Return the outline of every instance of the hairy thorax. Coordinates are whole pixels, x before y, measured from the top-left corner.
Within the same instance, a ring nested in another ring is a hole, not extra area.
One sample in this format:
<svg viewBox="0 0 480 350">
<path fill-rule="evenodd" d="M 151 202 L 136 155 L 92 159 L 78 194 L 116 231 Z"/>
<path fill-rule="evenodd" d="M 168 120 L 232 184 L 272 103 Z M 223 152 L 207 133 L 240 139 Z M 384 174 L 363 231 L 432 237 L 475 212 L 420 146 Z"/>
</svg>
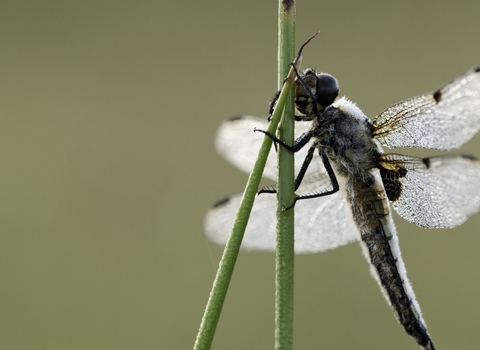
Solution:
<svg viewBox="0 0 480 350">
<path fill-rule="evenodd" d="M 362 114 L 358 117 L 354 117 L 351 113 L 345 113 L 345 108 L 357 107 L 352 103 L 345 99 L 340 99 L 332 106 L 328 107 L 321 113 L 321 117 L 317 118 L 313 121 L 316 132 L 315 135 L 316 141 L 325 151 L 330 160 L 332 160 L 338 174 L 342 176 L 350 176 L 362 181 L 369 177 L 371 169 L 377 166 L 376 160 L 380 151 L 378 145 L 373 141 L 372 134 L 372 125 L 368 118 Z"/>
</svg>

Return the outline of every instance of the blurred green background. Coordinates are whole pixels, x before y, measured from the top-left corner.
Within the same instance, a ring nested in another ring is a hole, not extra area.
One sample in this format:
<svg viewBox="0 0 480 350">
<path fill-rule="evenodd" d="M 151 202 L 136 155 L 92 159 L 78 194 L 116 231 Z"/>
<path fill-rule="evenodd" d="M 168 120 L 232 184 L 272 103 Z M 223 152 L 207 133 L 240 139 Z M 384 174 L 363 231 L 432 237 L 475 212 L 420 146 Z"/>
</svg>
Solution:
<svg viewBox="0 0 480 350">
<path fill-rule="evenodd" d="M 191 349 L 223 249 L 207 241 L 203 233 L 203 216 L 210 203 L 227 194 L 242 190 L 247 177 L 217 156 L 212 143 L 217 126 L 227 117 L 238 114 L 266 115 L 269 101 L 276 89 L 277 5 L 276 1 L 2 1 L 0 5 L 0 219 L 0 349 Z M 321 28 L 321 34 L 306 48 L 303 67 L 313 66 L 336 76 L 344 93 L 372 117 L 396 101 L 437 88 L 480 62 L 480 1 L 334 1 L 300 1 L 297 6 L 297 39 L 300 43 Z M 296 258 L 296 349 L 418 349 L 416 343 L 399 327 L 370 273 L 358 245 L 352 245 L 322 254 Z M 469 348 L 480 342 L 479 272 L 480 214 L 454 230 L 424 231 L 395 216 L 406 266 L 437 349 Z M 217 332 L 214 349 L 272 349 L 274 328 L 274 254 L 242 251 Z M 461 152 L 480 155 L 478 134 Z"/>
</svg>

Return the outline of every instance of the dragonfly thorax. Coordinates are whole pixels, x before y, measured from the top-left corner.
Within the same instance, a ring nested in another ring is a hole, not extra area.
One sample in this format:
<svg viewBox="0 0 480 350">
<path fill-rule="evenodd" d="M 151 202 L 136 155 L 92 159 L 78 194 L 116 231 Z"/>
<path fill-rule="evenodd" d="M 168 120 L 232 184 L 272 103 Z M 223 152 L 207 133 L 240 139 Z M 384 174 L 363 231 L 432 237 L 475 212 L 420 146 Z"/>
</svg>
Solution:
<svg viewBox="0 0 480 350">
<path fill-rule="evenodd" d="M 319 116 L 312 121 L 312 130 L 314 141 L 319 149 L 323 149 L 332 162 L 332 165 L 340 176 L 352 176 L 360 180 L 370 176 L 371 169 L 377 166 L 377 157 L 382 151 L 372 137 L 372 125 L 370 121 L 356 105 L 345 97 L 341 97 L 332 105 L 319 112 Z"/>
</svg>

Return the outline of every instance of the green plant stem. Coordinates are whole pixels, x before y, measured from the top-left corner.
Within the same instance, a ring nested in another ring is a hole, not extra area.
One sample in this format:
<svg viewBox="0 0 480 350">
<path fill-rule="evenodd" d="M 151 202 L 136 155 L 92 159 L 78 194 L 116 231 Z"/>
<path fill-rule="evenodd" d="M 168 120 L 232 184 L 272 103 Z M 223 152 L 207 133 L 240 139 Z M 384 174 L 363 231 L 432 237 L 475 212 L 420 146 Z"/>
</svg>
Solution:
<svg viewBox="0 0 480 350">
<path fill-rule="evenodd" d="M 279 163 L 277 198 L 277 236 L 276 259 L 275 338 L 275 350 L 293 350 L 294 338 L 294 208 L 283 210 L 294 202 L 294 154 L 280 146 L 278 151 Z M 289 70 L 289 66 L 294 57 L 295 43 L 295 1 L 288 2 L 280 0 L 279 5 L 279 35 L 278 58 L 278 78 L 279 86 L 283 85 L 283 80 Z M 292 89 L 288 95 L 283 119 L 279 129 L 279 138 L 292 146 L 294 139 L 294 98 Z"/>
<path fill-rule="evenodd" d="M 255 164 L 251 174 L 250 174 L 242 200 L 236 215 L 229 239 L 224 250 L 208 301 L 197 336 L 194 347 L 195 350 L 206 350 L 210 349 L 231 278 L 245 230 L 259 185 L 272 142 L 270 137 L 265 136 Z M 279 124 L 294 77 L 294 70 L 290 69 L 286 80 L 273 113 L 267 131 L 274 135 Z M 297 57 L 294 64 L 299 65 L 301 57 Z"/>
</svg>

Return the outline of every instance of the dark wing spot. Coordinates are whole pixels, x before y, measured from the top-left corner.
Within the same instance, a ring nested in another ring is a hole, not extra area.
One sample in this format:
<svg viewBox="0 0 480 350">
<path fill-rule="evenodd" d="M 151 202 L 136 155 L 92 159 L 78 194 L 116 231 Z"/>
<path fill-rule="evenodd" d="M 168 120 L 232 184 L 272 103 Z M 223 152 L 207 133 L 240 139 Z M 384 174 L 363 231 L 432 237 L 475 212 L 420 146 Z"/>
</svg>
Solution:
<svg viewBox="0 0 480 350">
<path fill-rule="evenodd" d="M 441 101 L 442 97 L 442 93 L 441 90 L 438 90 L 434 92 L 433 96 L 437 104 Z"/>
<path fill-rule="evenodd" d="M 477 73 L 480 72 L 480 66 L 479 66 L 475 68 L 474 71 L 475 72 Z"/>
<path fill-rule="evenodd" d="M 227 119 L 229 121 L 235 121 L 244 119 L 244 116 L 242 115 L 235 115 L 237 116 L 233 116 Z"/>
<path fill-rule="evenodd" d="M 227 196 L 217 201 L 213 204 L 211 208 L 215 208 L 225 205 L 223 204 L 227 204 L 231 199 L 231 196 Z"/>
<path fill-rule="evenodd" d="M 425 165 L 427 169 L 430 168 L 430 158 L 423 158 L 422 160 Z"/>
<path fill-rule="evenodd" d="M 478 160 L 478 158 L 472 155 L 468 155 L 464 154 L 462 155 L 461 156 L 461 157 L 466 159 L 474 161 Z"/>
<path fill-rule="evenodd" d="M 384 186 L 388 199 L 392 202 L 398 200 L 402 193 L 402 183 L 400 182 L 400 178 L 405 177 L 408 171 L 404 168 L 400 168 L 397 172 L 380 167 L 380 172 Z"/>
</svg>

